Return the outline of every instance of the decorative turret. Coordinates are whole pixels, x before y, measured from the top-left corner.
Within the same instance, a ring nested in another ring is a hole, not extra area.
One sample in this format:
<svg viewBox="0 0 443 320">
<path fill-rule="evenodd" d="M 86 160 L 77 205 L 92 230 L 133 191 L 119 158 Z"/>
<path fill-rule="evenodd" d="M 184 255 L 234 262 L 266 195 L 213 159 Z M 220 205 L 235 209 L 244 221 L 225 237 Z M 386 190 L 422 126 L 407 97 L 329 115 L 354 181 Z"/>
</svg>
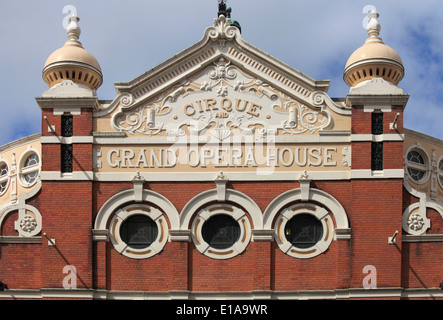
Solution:
<svg viewBox="0 0 443 320">
<path fill-rule="evenodd" d="M 344 72 L 344 80 L 351 88 L 363 82 L 375 78 L 381 78 L 397 86 L 403 78 L 405 72 L 402 60 L 396 51 L 385 44 L 379 36 L 381 27 L 378 21 L 379 14 L 374 9 L 368 16 L 370 20 L 367 27 L 369 38 L 365 41 L 364 45 L 355 51 L 348 60 Z"/>
<path fill-rule="evenodd" d="M 77 23 L 80 19 L 76 16 L 70 17 L 70 23 L 67 29 L 68 40 L 63 47 L 57 50 L 50 55 L 45 64 L 43 71 L 43 78 L 50 88 L 65 80 L 70 80 L 76 83 L 85 85 L 94 90 L 98 89 L 102 85 L 103 79 L 101 68 L 98 62 L 93 55 L 83 48 L 82 44 L 79 40 L 81 30 Z"/>
</svg>

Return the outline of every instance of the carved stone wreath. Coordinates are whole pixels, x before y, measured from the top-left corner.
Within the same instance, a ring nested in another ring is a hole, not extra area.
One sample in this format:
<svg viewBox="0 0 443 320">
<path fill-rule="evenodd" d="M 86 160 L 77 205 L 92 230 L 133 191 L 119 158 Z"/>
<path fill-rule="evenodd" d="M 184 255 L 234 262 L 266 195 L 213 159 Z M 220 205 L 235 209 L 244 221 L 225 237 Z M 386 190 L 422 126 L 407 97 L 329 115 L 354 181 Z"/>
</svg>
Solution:
<svg viewBox="0 0 443 320">
<path fill-rule="evenodd" d="M 24 232 L 28 232 L 30 233 L 35 230 L 38 224 L 34 217 L 30 216 L 31 215 L 27 215 L 23 217 L 23 218 L 20 222 L 20 227 Z"/>
<path fill-rule="evenodd" d="M 416 213 L 416 214 L 411 215 L 411 216 L 408 221 L 408 224 L 409 228 L 415 231 L 419 231 L 420 230 L 424 227 L 425 223 L 423 217 L 419 214 Z"/>
</svg>

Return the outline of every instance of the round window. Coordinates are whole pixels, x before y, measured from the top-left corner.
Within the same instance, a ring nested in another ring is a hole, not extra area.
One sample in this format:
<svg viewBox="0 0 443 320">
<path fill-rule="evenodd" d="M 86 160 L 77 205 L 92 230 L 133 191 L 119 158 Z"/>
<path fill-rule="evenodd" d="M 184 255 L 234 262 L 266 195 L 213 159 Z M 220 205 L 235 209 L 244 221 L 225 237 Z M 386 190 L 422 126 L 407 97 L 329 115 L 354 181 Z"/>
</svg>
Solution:
<svg viewBox="0 0 443 320">
<path fill-rule="evenodd" d="M 327 250 L 333 239 L 334 228 L 334 224 L 329 212 L 324 208 L 312 203 L 299 203 L 283 210 L 276 221 L 275 234 L 276 241 L 281 251 L 293 257 L 302 259 L 311 258 L 321 254 Z"/>
<path fill-rule="evenodd" d="M 202 209 L 196 214 L 192 226 L 192 238 L 197 250 L 209 257 L 215 259 L 227 259 L 232 258 L 243 252 L 250 241 L 252 233 L 252 228 L 246 213 L 242 209 L 230 204 L 223 203 L 209 206 Z"/>
<path fill-rule="evenodd" d="M 413 181 L 417 183 L 421 183 L 425 181 L 426 177 L 427 169 L 427 159 L 425 155 L 417 149 L 415 149 L 407 153 L 407 171 L 409 176 Z"/>
<path fill-rule="evenodd" d="M 205 241 L 212 247 L 218 249 L 226 249 L 230 247 L 239 240 L 240 232 L 240 227 L 238 222 L 228 215 L 221 214 L 213 216 L 206 221 L 203 225 L 202 230 L 202 236 Z"/>
<path fill-rule="evenodd" d="M 160 210 L 151 206 L 143 204 L 132 204 L 116 211 L 112 219 L 109 227 L 110 235 L 110 239 L 117 251 L 123 255 L 135 259 L 144 259 L 149 258 L 162 251 L 168 239 L 168 226 L 167 221 Z"/>
<path fill-rule="evenodd" d="M 134 215 L 125 220 L 121 225 L 120 230 L 120 234 L 122 241 L 126 243 L 129 247 L 136 249 L 143 249 L 149 247 L 156 239 L 158 235 L 158 229 L 156 223 L 152 219 L 147 216 L 143 215 Z"/>
<path fill-rule="evenodd" d="M 294 247 L 303 249 L 312 247 L 320 241 L 323 235 L 323 227 L 321 222 L 314 216 L 310 214 L 299 214 L 290 219 L 286 224 L 285 229 L 285 236 L 288 242 L 290 242 Z"/>
</svg>

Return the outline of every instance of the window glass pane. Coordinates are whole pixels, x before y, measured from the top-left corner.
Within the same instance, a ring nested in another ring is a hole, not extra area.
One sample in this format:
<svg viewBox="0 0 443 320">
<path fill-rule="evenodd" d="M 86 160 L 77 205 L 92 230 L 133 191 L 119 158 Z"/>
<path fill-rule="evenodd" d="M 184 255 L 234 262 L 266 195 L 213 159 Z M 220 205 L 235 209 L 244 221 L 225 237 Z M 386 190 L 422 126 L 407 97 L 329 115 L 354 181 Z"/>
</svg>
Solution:
<svg viewBox="0 0 443 320">
<path fill-rule="evenodd" d="M 62 144 L 61 147 L 61 172 L 66 173 L 72 172 L 73 170 L 73 145 L 71 144 Z"/>
<path fill-rule="evenodd" d="M 24 178 L 27 183 L 31 183 L 35 181 L 37 179 L 38 175 L 38 171 L 30 173 L 24 175 Z"/>
<path fill-rule="evenodd" d="M 0 168 L 0 177 L 3 177 L 7 175 L 8 173 L 8 167 L 5 163 L 1 165 Z"/>
<path fill-rule="evenodd" d="M 240 227 L 237 221 L 230 216 L 221 214 L 210 217 L 203 225 L 202 230 L 202 235 L 204 240 L 212 247 L 218 249 L 226 249 L 230 247 L 239 240 L 240 232 Z"/>
<path fill-rule="evenodd" d="M 72 137 L 73 135 L 73 116 L 62 116 L 61 119 L 61 135 L 64 137 Z"/>
<path fill-rule="evenodd" d="M 383 113 L 377 112 L 379 113 L 372 113 L 372 134 L 377 135 L 383 134 Z"/>
<path fill-rule="evenodd" d="M 407 157 L 408 161 L 420 164 L 425 164 L 424 159 L 420 153 L 416 151 L 412 151 L 408 153 Z"/>
<path fill-rule="evenodd" d="M 37 154 L 31 154 L 26 160 L 24 166 L 26 168 L 31 166 L 36 165 L 39 163 L 39 158 Z"/>
<path fill-rule="evenodd" d="M 322 237 L 323 235 L 323 228 L 321 222 L 317 218 L 312 215 L 308 214 L 299 214 L 290 219 L 286 224 L 285 229 L 285 236 L 288 241 L 294 246 L 301 249 L 313 247 Z"/>
<path fill-rule="evenodd" d="M 424 178 L 425 172 L 419 170 L 408 168 L 408 172 L 412 180 L 413 179 L 415 181 L 419 181 Z"/>
<path fill-rule="evenodd" d="M 373 171 L 378 170 L 383 170 L 383 142 L 373 142 L 372 145 L 372 150 L 371 168 Z"/>
<path fill-rule="evenodd" d="M 142 215 L 136 215 L 130 217 L 123 222 L 120 229 L 120 234 L 123 241 L 130 247 L 136 249 L 141 249 L 149 247 L 156 239 L 158 234 L 157 224 L 150 218 L 146 216 Z"/>
</svg>

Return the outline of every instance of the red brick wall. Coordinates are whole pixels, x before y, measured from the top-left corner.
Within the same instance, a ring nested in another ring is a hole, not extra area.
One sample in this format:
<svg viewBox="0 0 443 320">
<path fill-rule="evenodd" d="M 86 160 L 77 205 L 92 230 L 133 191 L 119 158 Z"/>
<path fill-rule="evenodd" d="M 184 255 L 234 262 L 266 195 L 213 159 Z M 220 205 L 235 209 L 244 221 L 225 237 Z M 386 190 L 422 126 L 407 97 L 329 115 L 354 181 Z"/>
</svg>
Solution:
<svg viewBox="0 0 443 320">
<path fill-rule="evenodd" d="M 93 122 L 93 109 L 83 108 L 81 110 L 81 115 L 74 115 L 73 118 L 73 135 L 76 136 L 91 136 L 92 134 Z"/>
<path fill-rule="evenodd" d="M 362 281 L 366 274 L 363 274 L 363 268 L 367 265 L 371 265 L 375 267 L 377 271 L 377 287 L 400 287 L 401 249 L 402 245 L 401 241 L 402 223 L 402 194 L 403 188 L 401 179 L 394 179 L 390 180 L 352 180 L 352 201 L 351 210 L 347 213 L 350 217 L 352 231 L 351 250 L 351 287 L 362 287 Z M 395 245 L 388 244 L 388 237 L 392 237 L 395 231 L 398 231 L 397 242 Z"/>
<path fill-rule="evenodd" d="M 443 282 L 443 247 L 441 242 L 419 242 L 415 243 L 403 243 L 402 260 L 402 286 L 406 288 L 431 288 L 439 287 L 439 284 Z"/>
<path fill-rule="evenodd" d="M 38 289 L 42 287 L 42 279 L 41 270 L 44 263 L 41 258 L 42 246 L 39 244 L 0 244 L 0 281 L 8 285 L 8 289 Z"/>
<path fill-rule="evenodd" d="M 150 259 L 138 261 L 119 255 L 113 248 L 112 244 L 108 243 L 107 289 L 119 287 L 117 283 L 126 274 L 132 274 L 132 270 L 157 270 L 158 278 L 143 279 L 143 272 L 137 277 L 137 281 L 130 281 L 132 287 L 141 290 L 152 290 L 157 286 L 163 290 L 182 290 L 186 285 L 189 289 L 198 291 L 221 290 L 271 290 L 332 289 L 338 287 L 362 287 L 364 265 L 374 265 L 378 273 L 378 286 L 400 286 L 400 259 L 401 241 L 394 245 L 387 245 L 388 238 L 397 230 L 401 231 L 402 195 L 402 180 L 369 180 L 334 182 L 316 182 L 311 186 L 329 192 L 341 202 L 348 214 L 352 230 L 352 240 L 334 241 L 325 253 L 312 259 L 296 259 L 282 253 L 276 243 L 262 242 L 251 242 L 241 255 L 227 260 L 216 260 L 206 257 L 196 250 L 192 242 L 188 244 L 169 242 L 162 253 Z M 236 183 L 229 183 L 229 187 L 251 196 L 263 211 L 272 200 L 283 192 L 298 187 L 298 182 L 268 183 Z M 172 200 L 179 195 L 174 203 L 179 211 L 193 197 L 201 192 L 215 187 L 213 183 L 196 183 L 192 184 L 172 183 L 147 183 L 144 187 L 160 193 Z M 129 183 L 123 188 L 117 183 L 98 183 L 94 188 L 97 199 L 96 208 L 100 207 L 110 196 L 121 190 L 132 187 Z M 174 272 L 188 275 L 187 281 L 172 280 L 171 276 Z M 177 265 L 182 265 L 182 269 L 170 269 L 169 262 L 173 257 L 179 261 Z M 181 246 L 190 247 L 179 254 L 175 249 Z M 163 268 L 158 267 L 163 261 Z"/>
<path fill-rule="evenodd" d="M 48 237 L 56 240 L 56 246 L 47 246 L 48 241 L 43 236 L 42 245 L 42 267 L 41 271 L 43 282 L 43 287 L 58 288 L 63 286 L 63 279 L 67 276 L 63 272 L 63 268 L 67 265 L 72 265 L 77 269 L 78 277 L 77 285 L 79 288 L 83 287 L 92 287 L 92 246 L 91 229 L 93 228 L 92 211 L 92 182 L 52 182 L 44 181 L 41 192 L 39 196 L 40 211 L 42 215 L 43 223 L 42 233 L 46 233 Z"/>
<path fill-rule="evenodd" d="M 351 121 L 352 125 L 351 130 L 352 130 L 352 134 L 371 134 L 372 113 L 368 112 L 364 112 L 363 107 L 364 106 L 353 106 L 352 109 L 352 117 Z"/>
</svg>

